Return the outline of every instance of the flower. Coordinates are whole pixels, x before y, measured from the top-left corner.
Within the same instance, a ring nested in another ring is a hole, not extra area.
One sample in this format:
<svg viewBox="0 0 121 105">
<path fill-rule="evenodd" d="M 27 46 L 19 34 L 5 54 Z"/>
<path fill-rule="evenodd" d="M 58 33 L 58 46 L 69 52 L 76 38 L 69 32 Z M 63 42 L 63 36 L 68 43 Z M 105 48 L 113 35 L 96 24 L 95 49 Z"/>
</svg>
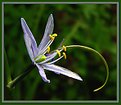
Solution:
<svg viewBox="0 0 121 105">
<path fill-rule="evenodd" d="M 50 80 L 48 79 L 47 78 L 44 70 L 47 70 L 52 71 L 58 74 L 62 74 L 69 77 L 82 81 L 82 78 L 77 74 L 65 68 L 55 65 L 54 63 L 58 61 L 63 58 L 67 59 L 66 58 L 66 46 L 62 46 L 62 44 L 60 44 L 60 46 L 55 50 L 51 52 L 50 51 L 50 46 L 53 42 L 55 38 L 56 36 L 57 38 L 57 34 L 52 34 L 54 26 L 54 24 L 53 15 L 51 14 L 48 19 L 44 34 L 44 35 L 41 42 L 40 43 L 38 47 L 35 39 L 26 22 L 22 17 L 21 19 L 21 23 L 24 34 L 24 38 L 27 49 L 27 50 L 32 61 L 34 65 L 36 65 L 39 71 L 39 73 L 44 81 L 50 83 Z M 58 58 L 54 60 L 53 59 L 58 55 Z"/>
</svg>

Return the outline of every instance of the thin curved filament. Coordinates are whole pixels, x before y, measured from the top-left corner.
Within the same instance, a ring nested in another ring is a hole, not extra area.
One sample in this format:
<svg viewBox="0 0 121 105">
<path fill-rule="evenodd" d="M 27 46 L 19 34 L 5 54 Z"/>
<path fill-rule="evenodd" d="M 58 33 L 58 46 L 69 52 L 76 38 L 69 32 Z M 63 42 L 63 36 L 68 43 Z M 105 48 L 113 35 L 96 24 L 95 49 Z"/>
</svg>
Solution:
<svg viewBox="0 0 121 105">
<path fill-rule="evenodd" d="M 106 68 L 107 74 L 104 84 L 98 88 L 93 91 L 94 92 L 98 91 L 103 88 L 106 84 L 108 80 L 109 76 L 109 70 L 108 65 L 104 57 L 97 51 L 89 47 L 80 45 L 70 45 L 65 47 L 70 48 L 80 48 L 91 51 L 99 55 L 101 59 L 102 59 L 104 63 Z"/>
</svg>

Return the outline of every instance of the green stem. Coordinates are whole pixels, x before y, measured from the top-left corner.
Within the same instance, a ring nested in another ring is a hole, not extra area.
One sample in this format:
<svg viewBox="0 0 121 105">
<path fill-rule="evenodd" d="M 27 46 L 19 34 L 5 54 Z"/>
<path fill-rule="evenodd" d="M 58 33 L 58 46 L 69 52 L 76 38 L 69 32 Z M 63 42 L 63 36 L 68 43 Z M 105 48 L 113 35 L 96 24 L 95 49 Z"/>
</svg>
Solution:
<svg viewBox="0 0 121 105">
<path fill-rule="evenodd" d="M 24 79 L 25 75 L 26 77 L 28 73 L 29 74 L 35 66 L 36 65 L 30 64 L 32 65 L 29 65 L 27 69 L 21 74 L 7 84 L 8 89 L 9 88 L 12 88 L 19 82 Z"/>
<path fill-rule="evenodd" d="M 104 57 L 97 51 L 89 47 L 80 45 L 70 45 L 65 47 L 70 48 L 74 48 L 75 47 L 80 48 L 91 51 L 99 55 L 101 59 L 102 59 L 104 63 L 106 68 L 107 74 L 104 84 L 98 88 L 93 91 L 95 92 L 103 88 L 106 84 L 108 80 L 109 76 L 109 70 L 108 65 Z"/>
</svg>

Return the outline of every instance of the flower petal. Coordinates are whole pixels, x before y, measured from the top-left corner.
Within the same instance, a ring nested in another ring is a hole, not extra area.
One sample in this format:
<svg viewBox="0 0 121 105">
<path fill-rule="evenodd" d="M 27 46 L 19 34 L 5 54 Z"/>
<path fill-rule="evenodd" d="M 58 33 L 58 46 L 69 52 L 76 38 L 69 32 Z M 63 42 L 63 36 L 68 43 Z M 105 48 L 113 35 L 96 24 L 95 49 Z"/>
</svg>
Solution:
<svg viewBox="0 0 121 105">
<path fill-rule="evenodd" d="M 32 60 L 32 58 L 35 57 L 37 55 L 37 44 L 36 44 L 36 40 L 35 40 L 33 35 L 29 28 L 26 22 L 23 18 L 21 18 L 21 25 L 22 25 L 22 28 L 24 33 L 24 39 L 25 39 L 26 46 L 28 50 L 28 52 L 31 52 L 31 54 L 29 54 Z M 30 41 L 28 42 L 28 41 Z M 33 53 L 33 54 L 32 54 Z"/>
<path fill-rule="evenodd" d="M 55 73 L 62 74 L 69 77 L 82 81 L 82 78 L 77 74 L 65 68 L 52 64 L 44 64 L 43 67 L 44 69 L 55 72 Z"/>
<path fill-rule="evenodd" d="M 44 81 L 50 83 L 50 80 L 48 80 L 45 73 L 43 68 L 39 65 L 36 63 L 35 63 L 38 69 L 39 69 L 39 73 Z"/>
<path fill-rule="evenodd" d="M 32 61 L 34 62 L 34 58 L 33 60 L 34 56 L 31 46 L 31 42 L 32 44 L 30 37 L 29 38 L 27 34 L 23 36 L 25 37 L 24 38 L 27 50 Z"/>
<path fill-rule="evenodd" d="M 49 35 L 52 34 L 54 26 L 54 21 L 53 23 L 54 19 L 53 21 L 53 15 L 51 13 L 50 15 L 47 22 L 45 30 L 44 35 L 40 44 L 39 45 L 39 51 L 41 51 L 48 42 L 50 39 Z"/>
</svg>

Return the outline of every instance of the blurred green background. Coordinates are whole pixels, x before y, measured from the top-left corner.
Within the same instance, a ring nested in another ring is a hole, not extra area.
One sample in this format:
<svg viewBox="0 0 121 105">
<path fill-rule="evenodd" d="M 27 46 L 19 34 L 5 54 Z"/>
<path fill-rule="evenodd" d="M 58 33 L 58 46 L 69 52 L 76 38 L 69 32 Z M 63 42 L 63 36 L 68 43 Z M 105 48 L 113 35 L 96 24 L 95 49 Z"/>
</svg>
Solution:
<svg viewBox="0 0 121 105">
<path fill-rule="evenodd" d="M 81 100 L 116 100 L 117 94 L 117 85 L 116 87 L 117 81 L 117 47 L 117 4 L 25 4 L 27 5 L 21 4 L 4 4 L 4 46 L 6 54 L 6 58 L 4 63 L 5 69 L 5 73 L 6 75 L 8 69 L 11 71 L 12 78 L 14 78 L 23 72 L 26 68 L 31 62 L 24 42 L 23 33 L 20 22 L 20 18 L 23 17 L 26 21 L 32 32 L 38 44 L 39 44 L 43 35 L 46 23 L 48 18 L 51 13 L 54 17 L 54 33 L 57 33 L 58 35 L 51 47 L 52 50 L 58 47 L 59 43 L 61 42 L 63 38 L 65 39 L 64 44 L 67 45 L 74 44 L 78 44 L 88 46 L 93 48 L 100 52 L 105 58 L 109 66 L 110 72 L 109 80 L 105 87 L 101 90 L 94 93 L 93 90 L 99 87 L 104 83 L 106 75 L 105 67 L 101 59 L 96 55 L 86 51 L 76 48 L 71 49 L 67 51 L 67 60 L 62 59 L 62 60 L 56 63 L 57 64 L 64 67 L 69 69 L 79 74 L 83 78 L 83 82 L 78 81 L 68 77 L 62 75 L 58 75 L 52 72 L 45 71 L 49 80 L 52 82 L 50 84 L 43 82 L 36 67 L 22 82 L 18 83 L 14 89 L 10 90 L 6 89 L 6 76 L 5 76 L 5 80 L 4 99 L 7 100 Z"/>
</svg>

